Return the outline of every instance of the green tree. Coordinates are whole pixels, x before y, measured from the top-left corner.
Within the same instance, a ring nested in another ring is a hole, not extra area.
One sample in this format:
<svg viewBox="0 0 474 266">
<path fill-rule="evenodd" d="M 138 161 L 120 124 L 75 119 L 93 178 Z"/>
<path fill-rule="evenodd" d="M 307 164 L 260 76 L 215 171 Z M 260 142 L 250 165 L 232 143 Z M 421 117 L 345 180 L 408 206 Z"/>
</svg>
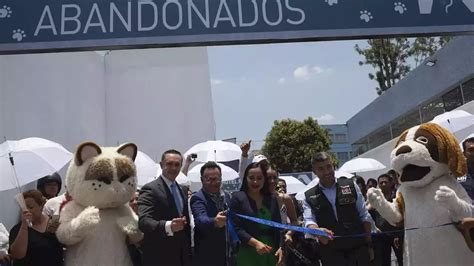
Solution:
<svg viewBox="0 0 474 266">
<path fill-rule="evenodd" d="M 411 45 L 409 52 L 413 58 L 415 62 L 415 67 L 419 66 L 422 62 L 432 55 L 441 48 L 453 38 L 450 36 L 442 36 L 438 38 L 432 37 L 418 37 L 414 39 Z"/>
<path fill-rule="evenodd" d="M 386 38 L 382 39 L 374 39 L 368 40 L 368 48 L 362 48 L 357 45 L 355 47 L 356 52 L 364 57 L 364 61 L 360 61 L 358 65 L 370 65 L 375 69 L 375 73 L 369 73 L 369 78 L 376 81 L 379 85 L 376 88 L 378 94 L 381 95 L 391 87 L 399 80 L 403 78 L 410 71 L 411 67 L 407 61 L 410 56 L 410 43 L 407 38 L 399 38 L 391 39 Z"/>
<path fill-rule="evenodd" d="M 362 48 L 358 45 L 355 46 L 355 49 L 358 54 L 363 56 L 364 60 L 359 62 L 359 65 L 371 65 L 374 69 L 374 73 L 369 73 L 369 78 L 378 82 L 377 92 L 380 96 L 410 72 L 412 65 L 410 61 L 415 62 L 415 67 L 422 63 L 425 59 L 431 56 L 448 42 L 452 37 L 444 36 L 442 37 L 419 37 L 410 40 L 406 38 L 394 38 L 372 39 L 367 41 L 369 46 Z"/>
<path fill-rule="evenodd" d="M 280 172 L 286 173 L 291 172 L 296 172 L 311 171 L 311 157 L 317 152 L 329 150 L 331 142 L 327 130 L 320 127 L 317 121 L 310 117 L 302 121 L 287 119 L 278 121 L 274 121 L 274 125 L 267 135 L 262 150 L 263 154 L 267 157 L 273 166 Z"/>
</svg>

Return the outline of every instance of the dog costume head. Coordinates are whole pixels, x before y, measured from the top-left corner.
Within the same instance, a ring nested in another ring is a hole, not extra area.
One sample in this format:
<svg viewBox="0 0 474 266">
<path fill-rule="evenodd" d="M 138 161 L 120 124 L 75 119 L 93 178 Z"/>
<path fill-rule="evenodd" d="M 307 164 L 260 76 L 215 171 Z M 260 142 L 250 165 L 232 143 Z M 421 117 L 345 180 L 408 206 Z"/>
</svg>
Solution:
<svg viewBox="0 0 474 266">
<path fill-rule="evenodd" d="M 454 176 L 453 178 L 465 175 L 467 170 L 466 161 L 455 137 L 446 129 L 434 123 L 425 123 L 411 128 L 400 135 L 395 148 L 391 154 L 392 167 L 400 174 L 400 183 L 410 186 L 417 187 L 425 186 L 437 178 L 451 172 Z"/>
<path fill-rule="evenodd" d="M 78 146 L 73 159 L 70 164 L 67 173 L 66 182 L 69 193 L 74 201 L 84 206 L 94 206 L 98 208 L 114 208 L 126 204 L 131 199 L 137 188 L 136 168 L 134 163 L 137 153 L 137 146 L 131 143 L 122 145 L 119 147 L 100 147 L 96 144 L 91 142 L 87 142 Z"/>
</svg>

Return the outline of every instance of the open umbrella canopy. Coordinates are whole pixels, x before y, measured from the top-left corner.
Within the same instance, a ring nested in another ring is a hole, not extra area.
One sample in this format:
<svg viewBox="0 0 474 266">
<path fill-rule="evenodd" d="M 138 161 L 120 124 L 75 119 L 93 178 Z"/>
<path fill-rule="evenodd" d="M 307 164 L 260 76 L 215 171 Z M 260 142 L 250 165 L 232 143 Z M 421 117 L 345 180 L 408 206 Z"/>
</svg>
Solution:
<svg viewBox="0 0 474 266">
<path fill-rule="evenodd" d="M 287 189 L 287 194 L 294 194 L 300 191 L 305 188 L 305 184 L 296 178 L 292 176 L 280 176 L 278 177 L 284 180 L 285 180 Z"/>
<path fill-rule="evenodd" d="M 240 159 L 241 154 L 241 150 L 239 146 L 233 143 L 232 143 L 219 140 L 215 141 L 208 141 L 197 144 L 192 147 L 185 153 L 184 158 L 191 154 L 197 154 L 196 161 L 201 162 L 215 161 L 220 162 L 224 162 L 236 160 Z"/>
<path fill-rule="evenodd" d="M 458 131 L 462 130 L 473 125 L 474 125 L 474 115 L 462 110 L 455 110 L 446 112 L 435 117 L 431 122 L 435 123 L 447 129 L 451 132 L 454 133 Z"/>
<path fill-rule="evenodd" d="M 339 169 L 339 171 L 349 173 L 358 173 L 372 171 L 377 170 L 381 170 L 386 168 L 387 167 L 375 159 L 369 158 L 355 158 L 343 164 Z"/>
<path fill-rule="evenodd" d="M 0 191 L 2 191 L 20 187 L 36 180 L 40 178 L 58 171 L 62 168 L 72 159 L 73 155 L 61 145 L 55 142 L 46 139 L 33 137 L 15 141 L 6 141 L 0 144 Z"/>
<path fill-rule="evenodd" d="M 239 177 L 239 176 L 237 172 L 231 168 L 223 164 L 219 163 L 216 163 L 220 166 L 222 175 L 222 181 L 228 181 L 233 180 Z M 200 168 L 205 164 L 199 164 L 195 166 L 188 172 L 188 177 L 191 182 L 201 182 Z"/>
<path fill-rule="evenodd" d="M 158 170 L 158 166 L 153 159 L 143 152 L 140 151 L 139 150 L 135 159 L 135 163 L 137 171 L 137 177 L 138 183 L 137 183 L 140 187 L 144 185 L 155 178 Z"/>
</svg>

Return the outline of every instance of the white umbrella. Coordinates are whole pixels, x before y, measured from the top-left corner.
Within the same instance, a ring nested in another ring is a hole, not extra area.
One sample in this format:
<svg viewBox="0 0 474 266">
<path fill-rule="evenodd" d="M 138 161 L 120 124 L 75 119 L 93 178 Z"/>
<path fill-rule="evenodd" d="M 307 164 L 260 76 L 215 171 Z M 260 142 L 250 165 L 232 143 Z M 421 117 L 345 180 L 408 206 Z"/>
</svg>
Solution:
<svg viewBox="0 0 474 266">
<path fill-rule="evenodd" d="M 319 183 L 319 178 L 315 175 L 313 173 L 313 180 L 305 186 L 302 190 L 298 191 L 295 197 L 298 200 L 305 200 L 305 192 L 315 186 Z M 336 170 L 335 173 L 335 177 L 338 178 L 343 177 L 343 176 L 347 178 L 352 178 L 353 176 L 352 174 L 340 171 L 341 170 Z"/>
<path fill-rule="evenodd" d="M 236 160 L 240 159 L 241 155 L 241 150 L 239 146 L 233 143 L 218 140 L 216 141 L 208 141 L 197 144 L 192 147 L 184 154 L 185 159 L 188 155 L 193 154 L 197 154 L 196 161 L 201 162 L 216 161 L 223 162 Z"/>
<path fill-rule="evenodd" d="M 239 177 L 238 173 L 236 171 L 229 167 L 223 164 L 219 163 L 216 163 L 220 166 L 222 175 L 222 181 L 228 181 L 233 180 Z M 191 182 L 201 182 L 200 168 L 205 164 L 199 164 L 194 167 L 188 172 L 188 177 Z"/>
<path fill-rule="evenodd" d="M 305 188 L 305 184 L 296 178 L 292 176 L 280 176 L 278 177 L 284 180 L 285 180 L 287 189 L 287 194 L 294 194 L 300 191 Z"/>
<path fill-rule="evenodd" d="M 28 138 L 16 141 L 6 141 L 0 145 L 0 191 L 16 188 L 20 189 L 20 187 L 36 180 L 40 178 L 58 171 L 72 159 L 73 155 L 60 144 L 41 138 Z"/>
<path fill-rule="evenodd" d="M 189 186 L 191 182 L 190 181 L 188 177 L 182 172 L 180 172 L 176 178 L 176 182 L 181 185 L 185 185 Z M 161 168 L 160 164 L 157 164 L 158 169 L 157 174 L 157 176 L 160 176 L 162 172 L 162 168 Z"/>
<path fill-rule="evenodd" d="M 343 172 L 352 173 L 369 172 L 367 171 L 381 170 L 386 168 L 387 167 L 375 159 L 369 158 L 355 158 L 343 164 L 339 169 L 339 171 Z"/>
<path fill-rule="evenodd" d="M 461 130 L 474 125 L 474 115 L 462 110 L 455 110 L 446 112 L 435 117 L 431 122 L 435 123 L 447 129 L 451 132 L 454 133 Z"/>
<path fill-rule="evenodd" d="M 154 175 L 147 177 L 149 178 L 138 179 L 138 186 L 140 187 L 154 180 L 160 176 L 162 172 L 162 168 L 161 168 L 160 164 L 155 164 L 156 170 L 155 174 L 152 174 Z M 191 182 L 189 180 L 186 175 L 183 174 L 185 173 L 180 172 L 177 177 L 176 180 L 177 183 L 181 185 L 185 185 L 189 186 Z"/>
<path fill-rule="evenodd" d="M 155 178 L 158 170 L 158 167 L 155 161 L 150 157 L 146 154 L 140 151 L 139 150 L 135 159 L 135 163 L 137 171 L 137 183 L 139 187 L 141 187 Z"/>
</svg>

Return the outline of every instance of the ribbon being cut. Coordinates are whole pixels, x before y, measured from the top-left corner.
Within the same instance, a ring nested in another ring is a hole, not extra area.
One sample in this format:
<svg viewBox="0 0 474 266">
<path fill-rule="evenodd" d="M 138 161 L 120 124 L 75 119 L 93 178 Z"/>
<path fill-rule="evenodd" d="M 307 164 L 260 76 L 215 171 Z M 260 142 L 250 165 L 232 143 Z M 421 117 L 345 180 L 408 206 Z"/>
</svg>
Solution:
<svg viewBox="0 0 474 266">
<path fill-rule="evenodd" d="M 368 234 L 360 234 L 340 236 L 331 236 L 326 232 L 322 230 L 296 226 L 285 224 L 279 223 L 269 220 L 238 214 L 229 211 L 230 218 L 233 214 L 241 218 L 249 220 L 254 222 L 272 227 L 304 233 L 315 235 L 321 237 L 325 237 L 331 239 L 339 238 L 356 237 L 364 237 Z M 389 234 L 397 232 L 409 231 L 425 229 L 429 229 L 447 226 L 455 225 L 455 223 L 446 223 L 440 225 L 427 227 L 407 228 L 399 230 L 387 231 L 375 233 L 371 233 L 372 236 L 380 235 Z M 233 226 L 231 222 L 228 222 L 228 229 L 231 235 L 233 240 L 236 240 L 237 235 Z"/>
</svg>

